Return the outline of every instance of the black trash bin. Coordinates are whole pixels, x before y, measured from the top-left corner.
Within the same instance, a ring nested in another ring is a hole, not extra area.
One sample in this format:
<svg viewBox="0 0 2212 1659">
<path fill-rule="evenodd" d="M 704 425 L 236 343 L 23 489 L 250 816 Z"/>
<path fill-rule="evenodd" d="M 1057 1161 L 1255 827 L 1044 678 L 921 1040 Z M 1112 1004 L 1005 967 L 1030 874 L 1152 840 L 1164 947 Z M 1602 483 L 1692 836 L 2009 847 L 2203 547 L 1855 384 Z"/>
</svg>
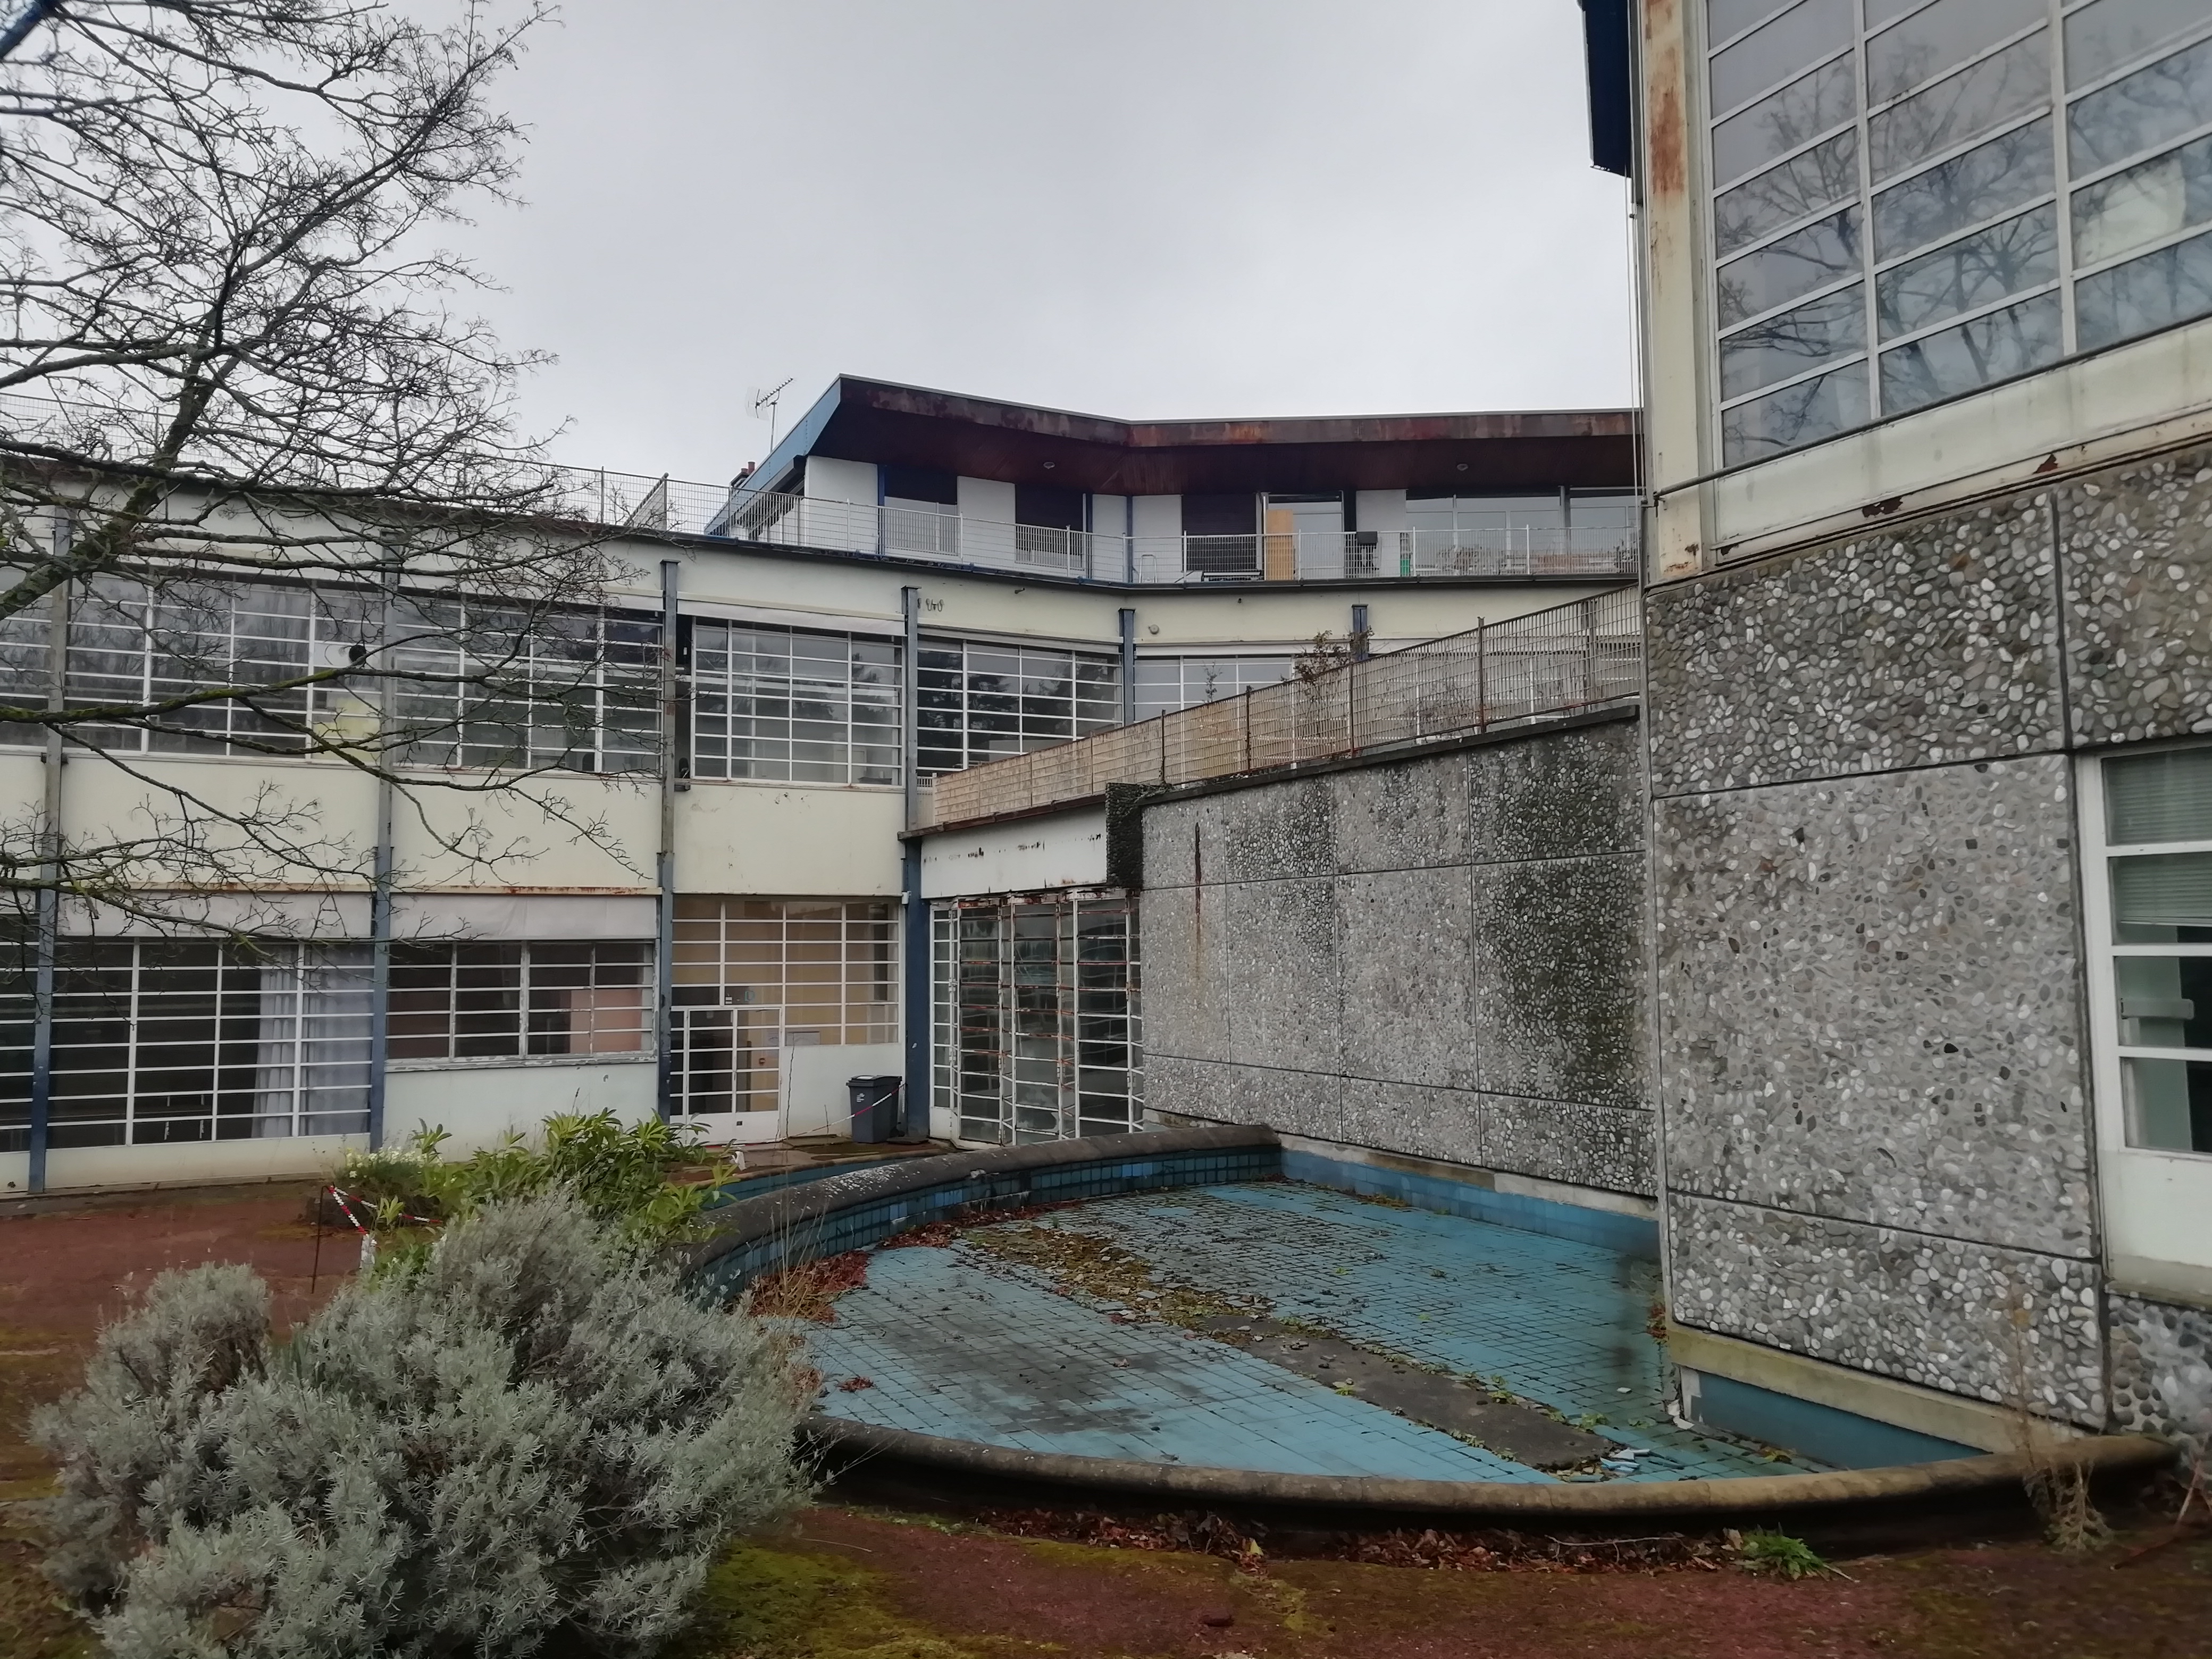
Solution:
<svg viewBox="0 0 2212 1659">
<path fill-rule="evenodd" d="M 889 1140 L 899 1131 L 898 1109 L 902 1078 L 890 1074 L 872 1074 L 848 1078 L 851 1122 L 850 1139 L 856 1143 L 872 1144 Z"/>
</svg>

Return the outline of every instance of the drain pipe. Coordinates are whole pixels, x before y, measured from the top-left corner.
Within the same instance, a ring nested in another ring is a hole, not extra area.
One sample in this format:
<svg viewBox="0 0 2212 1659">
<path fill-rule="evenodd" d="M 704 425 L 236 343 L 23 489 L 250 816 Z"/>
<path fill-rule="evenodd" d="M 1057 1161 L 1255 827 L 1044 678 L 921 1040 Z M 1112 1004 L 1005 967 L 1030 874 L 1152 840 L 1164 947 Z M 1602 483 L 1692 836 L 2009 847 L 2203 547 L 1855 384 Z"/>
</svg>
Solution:
<svg viewBox="0 0 2212 1659">
<path fill-rule="evenodd" d="M 661 602 L 659 681 L 661 751 L 655 982 L 656 1113 L 663 1122 L 674 1114 L 674 1057 L 672 1052 L 672 954 L 676 901 L 676 799 L 679 760 L 678 647 L 680 562 L 674 560 L 660 561 Z"/>
</svg>

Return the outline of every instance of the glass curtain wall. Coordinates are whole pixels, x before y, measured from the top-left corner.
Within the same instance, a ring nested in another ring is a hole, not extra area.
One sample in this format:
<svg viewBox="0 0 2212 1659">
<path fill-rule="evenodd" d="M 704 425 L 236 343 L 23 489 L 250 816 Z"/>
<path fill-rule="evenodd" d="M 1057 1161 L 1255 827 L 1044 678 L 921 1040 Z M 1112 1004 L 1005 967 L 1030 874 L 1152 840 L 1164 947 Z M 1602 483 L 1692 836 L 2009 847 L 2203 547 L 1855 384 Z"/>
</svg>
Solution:
<svg viewBox="0 0 2212 1659">
<path fill-rule="evenodd" d="M 900 750 L 901 647 L 894 639 L 701 619 L 688 624 L 692 701 L 690 773 L 695 778 L 894 786 L 902 781 Z"/>
<path fill-rule="evenodd" d="M 927 777 L 1083 737 L 1116 725 L 1121 720 L 1120 665 L 1115 658 L 1050 648 L 927 637 L 920 644 L 916 675 L 918 770 Z"/>
<path fill-rule="evenodd" d="M 63 939 L 58 949 L 55 985 L 49 1145 L 66 1148 L 362 1133 L 368 1127 L 371 994 L 368 944 L 311 945 L 198 939 Z M 18 965 L 0 985 L 0 1152 L 27 1147 L 33 1036 L 33 988 L 28 968 Z"/>
<path fill-rule="evenodd" d="M 793 1046 L 887 1043 L 897 1040 L 895 905 L 887 901 L 767 899 L 690 895 L 678 899 L 676 915 L 672 1026 L 678 1110 L 686 1115 L 775 1111 L 780 1104 L 783 1054 Z"/>
<path fill-rule="evenodd" d="M 1140 1126 L 1142 1115 L 1139 983 L 1133 902 L 1119 894 L 1053 894 L 972 901 L 939 907 L 934 915 L 934 1103 L 963 1140 L 1003 1146 L 1127 1132 Z"/>
<path fill-rule="evenodd" d="M 1705 0 L 1714 319 L 1723 463 L 1749 462 L 2212 312 L 2212 9 L 2196 0 Z"/>
</svg>

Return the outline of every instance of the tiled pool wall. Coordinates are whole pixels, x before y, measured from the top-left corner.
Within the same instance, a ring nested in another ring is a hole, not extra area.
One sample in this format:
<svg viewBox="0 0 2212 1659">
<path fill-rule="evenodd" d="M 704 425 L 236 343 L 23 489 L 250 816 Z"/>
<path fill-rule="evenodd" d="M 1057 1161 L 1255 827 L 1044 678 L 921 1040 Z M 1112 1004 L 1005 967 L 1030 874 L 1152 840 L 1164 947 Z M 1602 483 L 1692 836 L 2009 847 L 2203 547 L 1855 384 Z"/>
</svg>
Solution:
<svg viewBox="0 0 2212 1659">
<path fill-rule="evenodd" d="M 756 1278 L 784 1267 L 864 1248 L 933 1222 L 980 1217 L 1012 1208 L 1062 1203 L 1181 1187 L 1285 1179 L 1606 1248 L 1639 1259 L 1656 1261 L 1659 1249 L 1656 1223 L 1643 1218 L 1488 1188 L 1468 1182 L 1300 1150 L 1261 1146 L 1115 1158 L 974 1176 L 878 1198 L 860 1197 L 850 1206 L 748 1240 L 695 1268 L 695 1282 L 724 1297 L 733 1296 Z M 750 1181 L 724 1189 L 738 1202 L 823 1176 L 806 1170 L 767 1188 Z"/>
<path fill-rule="evenodd" d="M 779 1268 L 865 1248 L 932 1222 L 981 1218 L 995 1212 L 1189 1186 L 1207 1186 L 1279 1178 L 1283 1153 L 1273 1146 L 1254 1146 L 1094 1160 L 982 1174 L 877 1198 L 861 1197 L 848 1207 L 807 1218 L 745 1242 L 694 1267 L 694 1282 L 723 1298 L 733 1297 L 756 1278 Z"/>
<path fill-rule="evenodd" d="M 1639 1259 L 1657 1261 L 1660 1252 L 1658 1224 L 1651 1218 L 1494 1189 L 1448 1176 L 1427 1174 L 1300 1149 L 1285 1149 L 1281 1157 L 1281 1173 L 1285 1178 L 1365 1196 L 1389 1199 L 1418 1208 L 1598 1246 Z"/>
</svg>

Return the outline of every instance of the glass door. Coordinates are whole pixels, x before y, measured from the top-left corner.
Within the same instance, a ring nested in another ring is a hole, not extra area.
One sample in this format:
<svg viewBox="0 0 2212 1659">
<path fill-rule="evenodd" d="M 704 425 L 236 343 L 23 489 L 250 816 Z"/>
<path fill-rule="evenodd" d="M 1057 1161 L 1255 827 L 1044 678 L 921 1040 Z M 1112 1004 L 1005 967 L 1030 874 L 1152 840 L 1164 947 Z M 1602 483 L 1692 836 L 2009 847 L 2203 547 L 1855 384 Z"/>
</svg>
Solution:
<svg viewBox="0 0 2212 1659">
<path fill-rule="evenodd" d="M 2112 1276 L 2128 1288 L 2189 1294 L 2212 1293 L 2212 744 L 2118 756 L 2083 763 L 2084 880 L 2105 1237 Z"/>
</svg>

